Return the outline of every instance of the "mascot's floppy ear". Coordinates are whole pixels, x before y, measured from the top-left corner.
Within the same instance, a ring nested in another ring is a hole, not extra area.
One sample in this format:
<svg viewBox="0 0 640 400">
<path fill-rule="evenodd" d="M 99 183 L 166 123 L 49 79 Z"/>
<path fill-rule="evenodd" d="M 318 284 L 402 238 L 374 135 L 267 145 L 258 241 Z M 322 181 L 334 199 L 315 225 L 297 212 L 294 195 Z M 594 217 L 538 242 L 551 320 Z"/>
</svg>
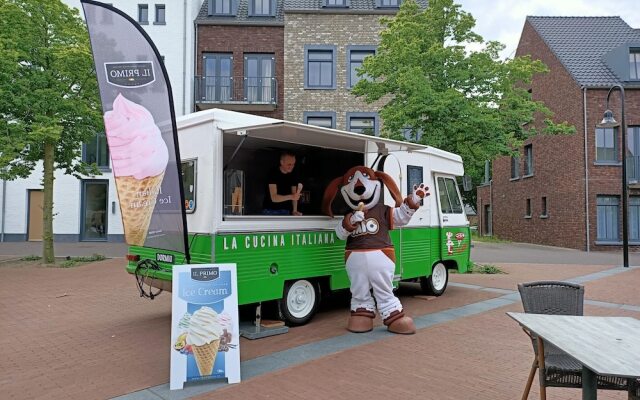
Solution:
<svg viewBox="0 0 640 400">
<path fill-rule="evenodd" d="M 375 171 L 376 178 L 383 182 L 389 191 L 395 201 L 395 207 L 399 207 L 402 203 L 402 199 L 400 191 L 392 177 L 385 173 L 381 171 Z"/>
<path fill-rule="evenodd" d="M 343 180 L 343 177 L 339 177 L 332 180 L 326 188 L 324 192 L 322 203 L 322 209 L 323 213 L 333 218 L 332 208 L 331 210 L 332 203 Z"/>
</svg>

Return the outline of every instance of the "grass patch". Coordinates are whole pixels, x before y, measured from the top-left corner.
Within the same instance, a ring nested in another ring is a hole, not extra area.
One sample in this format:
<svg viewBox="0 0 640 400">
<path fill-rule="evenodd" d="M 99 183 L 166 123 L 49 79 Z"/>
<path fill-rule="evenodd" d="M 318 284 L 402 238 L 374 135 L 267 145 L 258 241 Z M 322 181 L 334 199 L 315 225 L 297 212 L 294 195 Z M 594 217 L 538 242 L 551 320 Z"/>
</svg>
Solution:
<svg viewBox="0 0 640 400">
<path fill-rule="evenodd" d="M 477 232 L 472 232 L 471 236 L 471 240 L 474 241 L 480 242 L 495 243 L 508 243 L 511 241 L 501 239 L 495 236 L 485 236 L 481 235 Z"/>
<path fill-rule="evenodd" d="M 67 257 L 66 260 L 58 264 L 58 266 L 65 268 L 77 266 L 78 265 L 92 262 L 105 260 L 106 258 L 105 256 L 98 254 L 93 254 L 92 256 L 84 257 Z"/>
<path fill-rule="evenodd" d="M 507 274 L 503 271 L 498 267 L 491 264 L 480 264 L 473 262 L 471 262 L 468 269 L 467 273 L 486 274 Z"/>
<path fill-rule="evenodd" d="M 24 257 L 23 257 L 18 260 L 23 261 L 37 261 L 41 259 L 42 258 L 41 256 L 33 255 L 29 255 Z"/>
</svg>

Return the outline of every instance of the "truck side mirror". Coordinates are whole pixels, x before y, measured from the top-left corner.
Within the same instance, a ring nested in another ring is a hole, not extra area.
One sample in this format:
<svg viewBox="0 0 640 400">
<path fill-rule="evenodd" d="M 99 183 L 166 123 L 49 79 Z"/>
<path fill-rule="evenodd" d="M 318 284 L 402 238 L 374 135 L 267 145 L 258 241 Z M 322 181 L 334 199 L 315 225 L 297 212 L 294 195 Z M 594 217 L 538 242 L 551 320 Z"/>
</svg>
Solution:
<svg viewBox="0 0 640 400">
<path fill-rule="evenodd" d="M 463 189 L 465 192 L 471 191 L 473 187 L 472 182 L 471 176 L 467 175 L 465 175 L 462 177 L 462 181 Z"/>
</svg>

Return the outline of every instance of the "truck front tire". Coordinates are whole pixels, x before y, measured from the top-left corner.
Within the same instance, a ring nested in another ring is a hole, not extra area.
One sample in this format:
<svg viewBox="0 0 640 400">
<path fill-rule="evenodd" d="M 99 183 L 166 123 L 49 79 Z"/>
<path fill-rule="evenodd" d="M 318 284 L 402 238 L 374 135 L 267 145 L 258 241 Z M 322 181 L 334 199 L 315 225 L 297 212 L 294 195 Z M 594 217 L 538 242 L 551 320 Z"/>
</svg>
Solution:
<svg viewBox="0 0 640 400">
<path fill-rule="evenodd" d="M 422 291 L 426 294 L 437 296 L 441 295 L 445 292 L 448 282 L 448 271 L 443 263 L 439 262 L 433 266 L 431 275 L 420 279 L 420 283 Z"/>
<path fill-rule="evenodd" d="M 303 325 L 310 321 L 317 311 L 320 301 L 320 291 L 317 283 L 312 281 L 301 279 L 286 282 L 283 291 L 283 297 L 278 301 L 278 305 L 280 317 L 286 321 L 288 326 L 298 326 Z"/>
</svg>

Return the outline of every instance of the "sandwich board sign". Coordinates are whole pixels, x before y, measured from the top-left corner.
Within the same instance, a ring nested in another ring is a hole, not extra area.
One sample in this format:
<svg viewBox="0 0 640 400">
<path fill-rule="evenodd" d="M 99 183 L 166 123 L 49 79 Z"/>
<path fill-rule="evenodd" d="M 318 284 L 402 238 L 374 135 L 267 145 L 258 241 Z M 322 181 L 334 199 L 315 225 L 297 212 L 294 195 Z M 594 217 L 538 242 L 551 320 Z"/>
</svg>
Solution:
<svg viewBox="0 0 640 400">
<path fill-rule="evenodd" d="M 213 379 L 227 379 L 228 383 L 240 383 L 240 359 L 236 264 L 200 264 L 196 265 L 173 265 L 171 343 L 170 390 L 182 389 L 185 382 Z"/>
</svg>

